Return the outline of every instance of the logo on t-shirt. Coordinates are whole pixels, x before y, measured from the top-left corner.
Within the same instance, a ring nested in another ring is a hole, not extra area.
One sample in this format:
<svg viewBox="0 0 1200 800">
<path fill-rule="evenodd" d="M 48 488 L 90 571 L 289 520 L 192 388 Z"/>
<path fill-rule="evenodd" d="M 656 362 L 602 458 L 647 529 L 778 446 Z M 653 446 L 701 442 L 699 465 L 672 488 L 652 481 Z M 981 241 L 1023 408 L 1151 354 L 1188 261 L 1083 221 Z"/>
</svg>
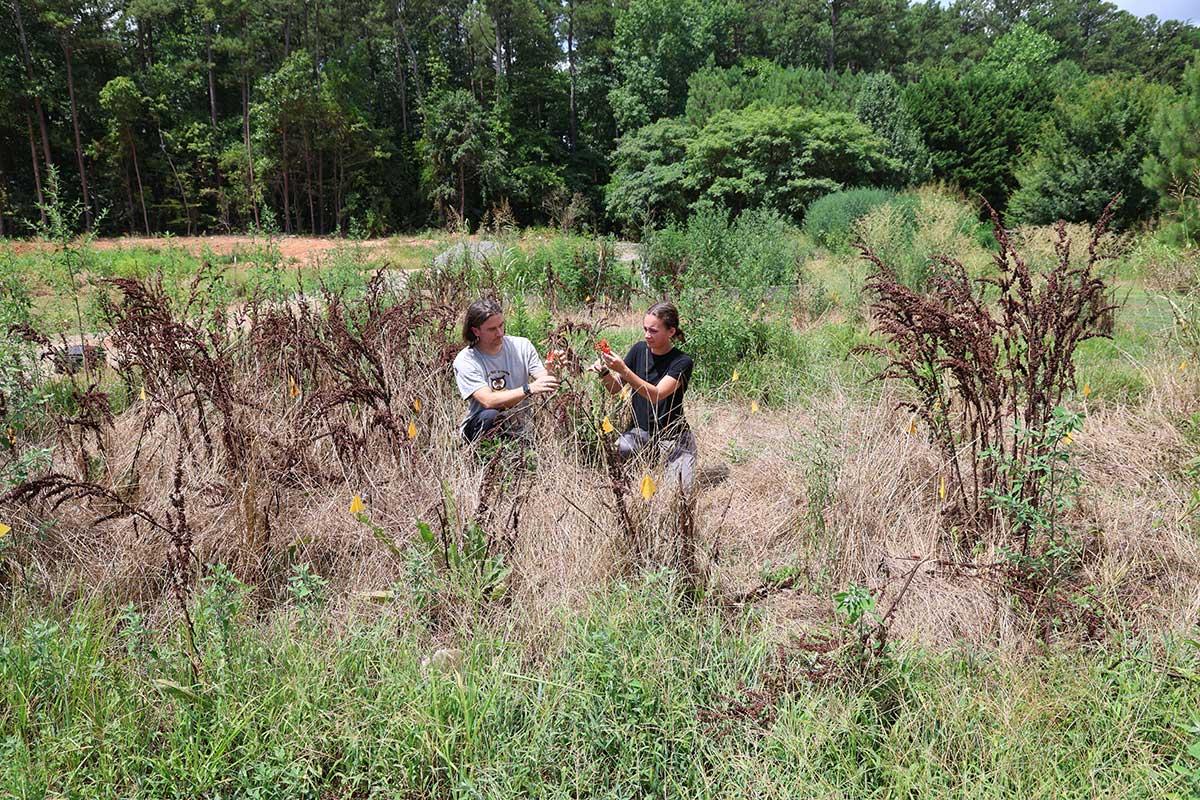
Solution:
<svg viewBox="0 0 1200 800">
<path fill-rule="evenodd" d="M 488 374 L 489 385 L 493 391 L 500 391 L 507 388 L 507 380 L 509 373 L 503 370 L 491 370 Z"/>
</svg>

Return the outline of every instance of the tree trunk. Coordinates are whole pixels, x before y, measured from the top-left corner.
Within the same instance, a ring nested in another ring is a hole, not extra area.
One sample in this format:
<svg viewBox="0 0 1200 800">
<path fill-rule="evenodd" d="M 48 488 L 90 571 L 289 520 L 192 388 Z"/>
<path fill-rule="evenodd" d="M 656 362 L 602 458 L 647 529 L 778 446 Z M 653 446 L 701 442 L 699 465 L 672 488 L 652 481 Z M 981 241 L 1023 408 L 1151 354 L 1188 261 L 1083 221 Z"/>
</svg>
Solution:
<svg viewBox="0 0 1200 800">
<path fill-rule="evenodd" d="M 19 0 L 13 0 L 12 5 L 14 18 L 18 32 L 24 66 L 29 87 L 36 86 L 31 56 L 21 14 Z M 43 156 L 47 169 L 52 166 L 52 158 L 48 135 L 48 127 L 41 101 L 40 96 L 33 94 L 32 99 L 40 131 L 43 149 Z"/>
<path fill-rule="evenodd" d="M 409 57 L 409 66 L 413 76 L 418 108 L 423 104 L 423 90 L 419 70 L 419 63 L 415 51 L 407 34 L 407 30 L 403 20 L 404 3 L 400 2 L 398 9 L 397 20 L 400 36 L 404 43 Z"/>
<path fill-rule="evenodd" d="M 189 236 L 193 234 L 193 223 L 191 209 L 186 191 L 181 179 L 168 150 L 167 150 L 161 126 L 158 126 L 158 132 L 160 143 L 160 148 L 169 165 L 176 182 L 178 188 L 180 192 L 187 221 L 187 233 Z"/>
<path fill-rule="evenodd" d="M 324 189 L 323 166 L 323 154 L 318 150 L 317 159 L 317 199 L 319 218 L 319 226 L 318 235 L 323 235 L 326 229 L 325 216 Z"/>
<path fill-rule="evenodd" d="M 27 111 L 26 116 L 31 158 L 35 187 L 40 219 L 43 226 L 46 224 L 46 215 L 44 207 L 44 200 L 38 160 L 38 155 L 36 146 L 32 122 Z"/>
<path fill-rule="evenodd" d="M 283 189 L 283 202 L 284 208 L 283 212 L 285 232 L 291 233 L 290 200 L 288 149 L 288 135 L 287 126 L 285 122 L 282 128 L 282 143 L 281 158 Z"/>
<path fill-rule="evenodd" d="M 210 122 L 213 129 L 217 129 L 217 111 L 215 89 L 214 65 L 212 51 L 212 42 L 213 32 L 212 21 L 206 23 L 205 35 L 206 39 L 206 65 L 210 113 Z"/>
<path fill-rule="evenodd" d="M 577 133 L 576 78 L 576 72 L 574 42 L 574 0 L 568 0 L 567 8 L 568 12 L 567 47 L 569 82 L 569 126 L 568 135 L 569 153 L 574 154 L 576 149 Z"/>
<path fill-rule="evenodd" d="M 343 235 L 342 222 L 342 183 L 344 175 L 344 157 L 340 146 L 335 150 L 334 159 L 334 229 L 338 235 Z"/>
<path fill-rule="evenodd" d="M 402 129 L 407 140 L 409 134 L 406 89 L 406 81 L 404 73 L 403 56 L 401 49 L 401 35 L 402 25 L 399 19 L 399 7 L 393 31 L 394 43 L 395 76 L 398 86 L 402 123 Z"/>
<path fill-rule="evenodd" d="M 458 192 L 459 198 L 458 219 L 460 225 L 465 217 L 465 188 L 464 165 L 460 159 L 458 166 Z"/>
<path fill-rule="evenodd" d="M 143 221 L 145 234 L 148 238 L 151 235 L 145 203 L 144 196 L 144 190 L 140 170 L 135 139 L 131 132 L 129 138 L 134 172 L 137 184 L 139 200 Z"/>
<path fill-rule="evenodd" d="M 127 207 L 128 230 L 130 235 L 134 235 L 136 230 L 136 223 L 134 206 L 130 175 L 130 165 L 122 160 L 122 184 L 125 191 Z"/>
<path fill-rule="evenodd" d="M 260 224 L 260 220 L 255 191 L 255 180 L 253 156 L 250 134 L 249 113 L 249 91 L 248 76 L 243 72 L 242 81 L 242 109 L 244 142 L 247 156 L 248 196 L 251 206 L 254 222 L 257 228 Z"/>
<path fill-rule="evenodd" d="M 835 68 L 836 64 L 836 45 L 837 33 L 840 17 L 840 4 L 841 0 L 830 0 L 830 34 L 826 50 L 826 66 L 827 70 L 832 72 Z"/>
<path fill-rule="evenodd" d="M 310 233 L 316 234 L 316 219 L 313 188 L 312 154 L 308 129 L 306 129 L 303 136 L 304 146 L 304 154 L 306 178 L 306 189 L 309 211 L 309 227 Z"/>
<path fill-rule="evenodd" d="M 92 226 L 92 216 L 85 164 L 84 164 L 74 84 L 72 63 L 73 59 L 73 48 L 64 41 L 62 45 L 66 61 L 67 79 L 75 146 L 82 196 L 85 224 L 85 229 L 90 230 Z"/>
</svg>

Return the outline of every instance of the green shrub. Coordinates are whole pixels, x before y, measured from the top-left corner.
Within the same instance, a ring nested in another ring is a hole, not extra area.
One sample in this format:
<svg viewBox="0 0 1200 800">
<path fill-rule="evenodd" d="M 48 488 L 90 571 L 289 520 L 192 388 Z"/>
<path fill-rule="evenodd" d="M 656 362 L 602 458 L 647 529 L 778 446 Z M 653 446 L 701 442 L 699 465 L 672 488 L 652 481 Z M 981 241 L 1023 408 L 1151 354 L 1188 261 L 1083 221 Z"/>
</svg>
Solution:
<svg viewBox="0 0 1200 800">
<path fill-rule="evenodd" d="M 770 402 L 779 402 L 793 398 L 806 384 L 804 376 L 809 360 L 807 350 L 787 319 L 773 318 L 761 307 L 727 295 L 719 290 L 710 292 L 691 291 L 680 299 L 681 319 L 687 338 L 683 348 L 695 361 L 692 386 L 714 397 L 743 396 Z"/>
<path fill-rule="evenodd" d="M 1010 197 L 1009 215 L 1014 221 L 1043 225 L 1052 224 L 1061 219 L 1071 222 L 1095 222 L 1113 196 L 1120 195 L 1114 208 L 1114 224 L 1123 230 L 1152 214 L 1157 198 L 1155 192 L 1141 183 L 1142 163 L 1153 149 L 1151 122 L 1164 94 L 1163 87 L 1137 78 L 1124 80 L 1097 79 L 1059 96 L 1038 137 L 1037 149 L 1027 153 L 1016 173 L 1020 186 Z"/>
<path fill-rule="evenodd" d="M 629 265 L 616 259 L 612 239 L 595 240 L 591 238 L 574 236 L 559 236 L 529 253 L 517 253 L 510 262 L 501 266 L 501 274 L 505 287 L 513 294 L 536 292 L 548 298 L 552 296 L 561 302 L 582 303 L 605 298 L 626 305 L 638 281 Z"/>
<path fill-rule="evenodd" d="M 683 226 L 675 225 L 648 234 L 643 243 L 643 257 L 651 287 L 658 293 L 672 293 L 690 289 L 733 288 L 746 304 L 756 304 L 763 298 L 767 287 L 791 287 L 796 283 L 800 256 L 799 243 L 794 230 L 783 215 L 773 209 L 762 207 L 731 219 L 729 211 L 711 206 L 703 206 Z"/>
<path fill-rule="evenodd" d="M 721 111 L 687 142 L 686 181 L 698 200 L 726 206 L 737 212 L 766 205 L 798 221 L 811 203 L 826 193 L 857 185 L 890 185 L 900 181 L 902 166 L 885 152 L 886 142 L 851 113 L 818 111 L 796 106 L 790 107 L 752 106 L 740 111 Z"/>
<path fill-rule="evenodd" d="M 806 212 L 802 230 L 815 241 L 831 249 L 844 249 L 850 244 L 853 224 L 875 208 L 893 201 L 896 196 L 894 192 L 882 189 L 864 188 L 855 188 L 828 194 L 815 201 Z"/>
<path fill-rule="evenodd" d="M 897 196 L 893 201 L 875 207 L 852 224 L 851 240 L 865 244 L 895 270 L 904 283 L 912 288 L 924 286 L 932 257 L 939 255 L 948 255 L 964 263 L 972 274 L 980 274 L 991 265 L 991 252 L 986 242 L 994 242 L 994 237 L 982 229 L 991 227 L 980 223 L 969 205 L 960 196 L 939 186 L 929 186 Z"/>
<path fill-rule="evenodd" d="M 552 321 L 549 313 L 546 309 L 536 310 L 531 310 L 523 295 L 516 295 L 505 304 L 505 328 L 507 334 L 528 338 L 532 342 L 541 349 L 552 326 Z"/>
<path fill-rule="evenodd" d="M 1200 54 L 1193 63 L 1184 71 L 1182 91 L 1175 102 L 1166 104 L 1159 109 L 1151 129 L 1156 151 L 1145 160 L 1143 181 L 1157 193 L 1161 209 L 1164 213 L 1164 232 L 1172 242 L 1183 245 L 1200 245 L 1200 142 L 1195 134 L 1200 116 Z"/>
</svg>

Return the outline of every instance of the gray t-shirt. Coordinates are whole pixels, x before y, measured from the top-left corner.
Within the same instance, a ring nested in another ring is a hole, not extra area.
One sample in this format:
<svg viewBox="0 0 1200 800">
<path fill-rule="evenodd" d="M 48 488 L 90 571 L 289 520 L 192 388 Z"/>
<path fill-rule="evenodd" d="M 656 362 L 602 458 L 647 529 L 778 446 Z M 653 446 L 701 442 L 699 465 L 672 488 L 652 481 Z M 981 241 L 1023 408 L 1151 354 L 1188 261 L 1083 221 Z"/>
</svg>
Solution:
<svg viewBox="0 0 1200 800">
<path fill-rule="evenodd" d="M 495 355 L 489 355 L 473 347 L 467 347 L 459 352 L 453 363 L 458 388 L 462 399 L 471 399 L 466 419 L 472 418 L 483 410 L 482 405 L 471 396 L 480 389 L 487 388 L 496 391 L 519 388 L 530 381 L 533 373 L 544 371 L 544 366 L 533 344 L 526 338 L 507 335 L 503 337 L 501 350 Z M 521 417 L 517 424 L 524 425 L 529 417 L 530 397 L 510 409 L 513 414 Z"/>
</svg>

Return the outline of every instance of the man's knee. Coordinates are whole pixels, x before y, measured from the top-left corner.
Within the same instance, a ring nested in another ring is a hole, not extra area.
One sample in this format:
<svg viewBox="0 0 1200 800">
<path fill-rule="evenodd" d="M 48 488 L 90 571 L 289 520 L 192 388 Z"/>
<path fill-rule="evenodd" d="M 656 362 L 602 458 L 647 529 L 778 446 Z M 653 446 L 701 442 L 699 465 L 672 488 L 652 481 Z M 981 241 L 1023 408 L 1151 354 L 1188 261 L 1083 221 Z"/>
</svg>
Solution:
<svg viewBox="0 0 1200 800">
<path fill-rule="evenodd" d="M 492 431 L 499 419 L 499 409 L 483 409 L 469 420 L 464 428 L 464 436 L 468 442 L 473 442 Z"/>
</svg>

